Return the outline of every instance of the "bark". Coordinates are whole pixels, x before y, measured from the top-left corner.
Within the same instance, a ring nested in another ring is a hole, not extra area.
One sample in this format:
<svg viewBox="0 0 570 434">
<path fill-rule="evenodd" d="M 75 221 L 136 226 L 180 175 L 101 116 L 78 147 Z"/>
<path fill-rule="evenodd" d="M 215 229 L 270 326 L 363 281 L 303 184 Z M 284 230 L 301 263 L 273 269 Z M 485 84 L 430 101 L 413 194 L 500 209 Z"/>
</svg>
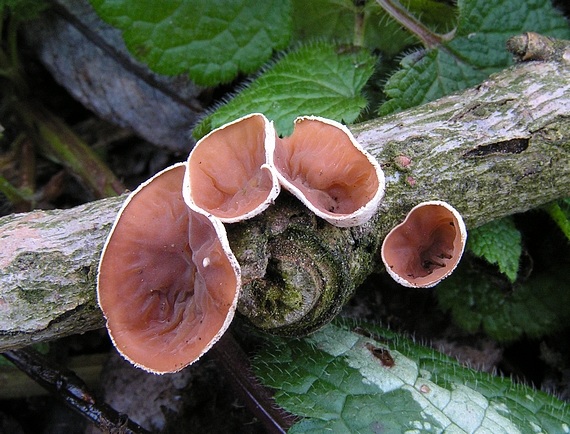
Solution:
<svg viewBox="0 0 570 434">
<path fill-rule="evenodd" d="M 570 194 L 570 67 L 565 43 L 542 40 L 547 48 L 531 55 L 527 48 L 536 49 L 527 36 L 510 42 L 512 51 L 522 58 L 540 60 L 520 64 L 501 72 L 474 88 L 401 113 L 351 127 L 357 138 L 382 164 L 387 180 L 385 199 L 375 217 L 363 226 L 346 229 L 335 228 L 310 214 L 291 196 L 284 194 L 262 215 L 245 223 L 228 226 L 230 242 L 242 267 L 244 284 L 239 311 L 259 327 L 283 334 L 296 334 L 310 332 L 330 320 L 352 294 L 356 286 L 378 266 L 378 248 L 385 235 L 417 203 L 432 199 L 444 200 L 458 208 L 469 229 L 501 217 L 535 208 Z M 95 328 L 104 323 L 95 301 L 95 277 L 100 250 L 123 198 L 113 198 L 90 203 L 70 210 L 28 213 L 0 218 L 0 350 Z"/>
<path fill-rule="evenodd" d="M 132 130 L 150 142 L 180 153 L 188 152 L 194 142 L 191 132 L 204 109 L 199 98 L 204 90 L 182 76 L 168 77 L 153 73 L 146 65 L 134 59 L 127 49 L 121 35 L 121 31 L 102 21 L 93 9 L 88 0 L 49 0 L 50 8 L 37 19 L 26 23 L 23 29 L 26 40 L 57 82 L 85 106 L 102 118 Z"/>
</svg>

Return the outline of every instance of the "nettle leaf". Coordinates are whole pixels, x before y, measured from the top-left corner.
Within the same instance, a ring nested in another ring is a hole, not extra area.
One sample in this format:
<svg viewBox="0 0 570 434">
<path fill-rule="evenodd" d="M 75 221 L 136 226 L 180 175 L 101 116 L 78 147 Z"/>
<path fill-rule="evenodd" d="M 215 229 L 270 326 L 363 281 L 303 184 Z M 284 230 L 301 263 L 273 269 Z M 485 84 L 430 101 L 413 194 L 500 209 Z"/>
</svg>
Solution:
<svg viewBox="0 0 570 434">
<path fill-rule="evenodd" d="M 467 248 L 475 255 L 483 258 L 492 264 L 497 264 L 500 271 L 506 275 L 512 283 L 516 280 L 519 267 L 519 263 L 522 250 L 521 239 L 521 233 L 516 227 L 511 217 L 507 217 L 502 219 L 493 221 L 482 226 L 470 230 Z"/>
<path fill-rule="evenodd" d="M 442 309 L 451 311 L 454 322 L 469 332 L 475 332 L 482 328 L 487 334 L 497 340 L 506 341 L 518 339 L 524 334 L 533 337 L 540 337 L 567 326 L 570 324 L 570 291 L 568 291 L 566 270 L 558 268 L 533 273 L 527 281 L 512 286 L 492 277 L 482 278 L 482 271 L 463 262 L 451 277 L 436 286 L 437 299 Z"/>
<path fill-rule="evenodd" d="M 547 212 L 559 227 L 562 232 L 569 241 L 570 239 L 570 198 L 566 198 L 550 204 L 545 207 Z"/>
<path fill-rule="evenodd" d="M 274 389 L 277 404 L 290 412 L 304 418 L 290 428 L 289 433 L 326 432 L 480 432 L 506 433 L 525 432 L 562 432 L 570 422 L 570 409 L 560 400 L 502 377 L 496 377 L 460 366 L 455 360 L 382 328 L 349 322 L 336 321 L 305 339 L 271 338 L 254 361 L 254 366 L 263 383 Z"/>
<path fill-rule="evenodd" d="M 289 42 L 291 31 L 291 6 L 288 0 L 271 0 L 260 2 L 256 0 L 182 0 L 166 2 L 159 2 L 152 0 L 90 0 L 96 11 L 104 20 L 123 31 L 123 37 L 128 48 L 135 57 L 149 65 L 154 71 L 166 75 L 188 74 L 197 84 L 210 86 L 230 81 L 240 73 L 253 73 L 269 59 L 274 51 L 285 48 Z"/>
<path fill-rule="evenodd" d="M 511 56 L 505 48 L 507 39 L 516 34 L 532 31 L 563 39 L 570 37 L 570 28 L 564 18 L 552 5 L 550 0 L 498 0 L 494 2 L 483 0 L 458 0 L 459 21 L 454 37 L 451 41 L 442 43 L 439 47 L 425 51 L 412 53 L 402 60 L 400 69 L 386 83 L 385 92 L 389 99 L 380 108 L 379 113 L 383 115 L 418 105 L 476 84 L 480 82 L 490 74 L 504 68 L 512 63 Z"/>
<path fill-rule="evenodd" d="M 274 121 L 277 132 L 281 135 L 288 135 L 292 133 L 294 119 L 301 115 L 317 115 L 348 123 L 353 122 L 368 103 L 360 93 L 373 71 L 375 60 L 372 56 L 363 50 L 353 51 L 346 51 L 328 43 L 315 43 L 305 45 L 283 57 L 276 64 L 261 75 L 234 98 L 206 118 L 195 130 L 194 135 L 199 138 L 209 131 L 246 114 L 254 112 L 261 112 Z"/>
<path fill-rule="evenodd" d="M 320 39 L 333 40 L 339 43 L 366 47 L 370 50 L 379 50 L 388 56 L 392 56 L 400 52 L 405 48 L 418 41 L 398 23 L 392 19 L 375 0 L 370 0 L 359 2 L 348 0 L 292 0 L 293 8 L 293 38 L 304 41 Z M 447 4 L 432 0 L 410 0 L 405 3 L 411 12 L 422 17 L 422 22 L 435 30 L 444 31 L 450 30 L 455 23 L 455 7 Z"/>
</svg>

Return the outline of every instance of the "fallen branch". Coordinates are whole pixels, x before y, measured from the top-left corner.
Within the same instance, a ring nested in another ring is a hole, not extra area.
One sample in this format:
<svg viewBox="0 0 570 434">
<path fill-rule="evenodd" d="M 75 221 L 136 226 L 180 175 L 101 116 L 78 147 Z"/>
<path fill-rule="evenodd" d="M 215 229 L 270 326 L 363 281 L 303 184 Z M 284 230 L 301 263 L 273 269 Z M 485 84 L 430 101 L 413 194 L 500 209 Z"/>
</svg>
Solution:
<svg viewBox="0 0 570 434">
<path fill-rule="evenodd" d="M 259 327 L 283 334 L 296 334 L 311 331 L 330 320 L 362 281 L 378 264 L 377 247 L 390 228 L 397 224 L 413 205 L 431 198 L 448 201 L 461 212 L 469 229 L 497 218 L 535 208 L 570 194 L 570 66 L 564 59 L 568 43 L 541 40 L 546 48 L 530 56 L 521 39 L 511 43 L 512 51 L 521 57 L 542 60 L 520 64 L 495 75 L 476 87 L 413 109 L 352 127 L 357 139 L 381 162 L 387 178 L 386 196 L 376 216 L 367 224 L 353 229 L 340 229 L 324 223 L 305 210 L 296 200 L 284 194 L 260 217 L 228 227 L 231 244 L 243 269 L 244 287 L 239 310 Z M 95 281 L 97 265 L 102 245 L 123 198 L 113 198 L 90 203 L 74 209 L 13 215 L 0 219 L 0 350 L 101 327 L 103 320 L 95 299 Z"/>
</svg>

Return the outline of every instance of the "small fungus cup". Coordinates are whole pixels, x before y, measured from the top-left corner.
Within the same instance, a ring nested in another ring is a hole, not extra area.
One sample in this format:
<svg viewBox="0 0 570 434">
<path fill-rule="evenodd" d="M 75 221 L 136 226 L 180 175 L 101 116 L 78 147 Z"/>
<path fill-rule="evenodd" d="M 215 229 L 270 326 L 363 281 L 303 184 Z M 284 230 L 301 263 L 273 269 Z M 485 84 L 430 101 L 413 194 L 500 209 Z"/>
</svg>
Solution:
<svg viewBox="0 0 570 434">
<path fill-rule="evenodd" d="M 199 140 L 188 157 L 184 182 L 183 196 L 189 207 L 198 212 L 212 214 L 225 223 L 237 222 L 256 216 L 273 203 L 280 191 L 280 187 L 273 164 L 273 154 L 275 149 L 276 133 L 272 123 L 263 114 L 253 113 L 236 120 L 214 130 Z"/>
<path fill-rule="evenodd" d="M 467 235 L 466 227 L 460 214 L 450 205 L 442 201 L 429 201 L 418 204 L 410 211 L 404 221 L 392 229 L 383 242 L 381 250 L 382 259 L 390 276 L 401 285 L 408 287 L 432 287 L 451 274 L 456 267 L 464 251 Z"/>
<path fill-rule="evenodd" d="M 234 315 L 240 289 L 240 268 L 230 249 L 223 224 L 218 220 L 190 210 L 182 198 L 182 188 L 185 166 L 181 163 L 165 169 L 140 186 L 129 196 L 119 213 L 104 247 L 99 267 L 97 293 L 99 304 L 107 320 L 107 327 L 112 340 L 119 352 L 134 365 L 154 373 L 176 372 L 195 361 L 217 341 L 228 327 Z"/>
<path fill-rule="evenodd" d="M 291 136 L 277 140 L 274 159 L 280 183 L 318 216 L 338 227 L 345 227 L 361 225 L 370 219 L 375 213 L 384 194 L 384 175 L 377 161 L 360 146 L 346 126 L 334 121 L 314 116 L 296 118 L 294 130 Z"/>
</svg>

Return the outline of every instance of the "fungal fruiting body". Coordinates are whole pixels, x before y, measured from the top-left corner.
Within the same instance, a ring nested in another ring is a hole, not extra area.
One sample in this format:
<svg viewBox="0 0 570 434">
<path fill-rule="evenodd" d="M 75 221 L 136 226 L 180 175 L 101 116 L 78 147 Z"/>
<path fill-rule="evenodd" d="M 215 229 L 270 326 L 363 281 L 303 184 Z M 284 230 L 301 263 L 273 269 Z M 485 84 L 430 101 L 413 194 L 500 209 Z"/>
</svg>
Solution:
<svg viewBox="0 0 570 434">
<path fill-rule="evenodd" d="M 198 142 L 185 162 L 169 167 L 138 187 L 126 200 L 107 239 L 99 265 L 97 291 L 99 304 L 107 320 L 108 331 L 118 351 L 135 365 L 155 373 L 175 372 L 194 362 L 218 340 L 228 327 L 234 315 L 241 286 L 241 269 L 230 248 L 223 223 L 239 222 L 257 215 L 273 203 L 283 184 L 312 211 L 333 225 L 344 227 L 359 225 L 369 220 L 376 211 L 384 191 L 384 175 L 375 159 L 363 150 L 346 127 L 334 121 L 316 117 L 301 117 L 296 120 L 293 135 L 283 139 L 277 137 L 273 124 L 263 114 L 253 113 L 210 132 Z M 312 314 L 328 320 L 333 309 L 326 309 L 326 313 Z"/>
<path fill-rule="evenodd" d="M 384 190 L 384 175 L 377 161 L 361 147 L 347 128 L 338 122 L 314 116 L 297 117 L 292 135 L 277 141 L 274 158 L 279 180 L 283 186 L 298 198 L 314 213 L 335 226 L 346 227 L 363 224 L 373 216 L 383 196 Z"/>
<path fill-rule="evenodd" d="M 429 201 L 418 204 L 410 211 L 403 222 L 391 230 L 384 240 L 381 250 L 382 259 L 390 276 L 403 286 L 412 287 L 432 287 L 453 272 L 461 257 L 465 247 L 467 235 L 466 227 L 460 214 L 450 205 L 442 201 Z"/>
<path fill-rule="evenodd" d="M 99 267 L 97 295 L 99 304 L 107 320 L 107 328 L 115 346 L 123 356 L 137 366 L 155 373 L 175 372 L 195 361 L 215 343 L 228 327 L 234 315 L 240 288 L 240 268 L 229 247 L 225 230 L 221 222 L 189 209 L 182 198 L 182 186 L 185 169 L 184 164 L 177 164 L 159 173 L 136 189 L 128 198 L 119 213 L 104 247 Z"/>
<path fill-rule="evenodd" d="M 273 164 L 273 154 L 275 149 L 276 133 L 272 123 L 263 114 L 255 113 L 243 117 L 214 130 L 198 141 L 188 158 L 183 191 L 184 198 L 189 207 L 198 212 L 204 212 L 214 215 L 224 222 L 229 223 L 240 221 L 255 216 L 267 208 L 275 199 L 281 190 Z"/>
</svg>

